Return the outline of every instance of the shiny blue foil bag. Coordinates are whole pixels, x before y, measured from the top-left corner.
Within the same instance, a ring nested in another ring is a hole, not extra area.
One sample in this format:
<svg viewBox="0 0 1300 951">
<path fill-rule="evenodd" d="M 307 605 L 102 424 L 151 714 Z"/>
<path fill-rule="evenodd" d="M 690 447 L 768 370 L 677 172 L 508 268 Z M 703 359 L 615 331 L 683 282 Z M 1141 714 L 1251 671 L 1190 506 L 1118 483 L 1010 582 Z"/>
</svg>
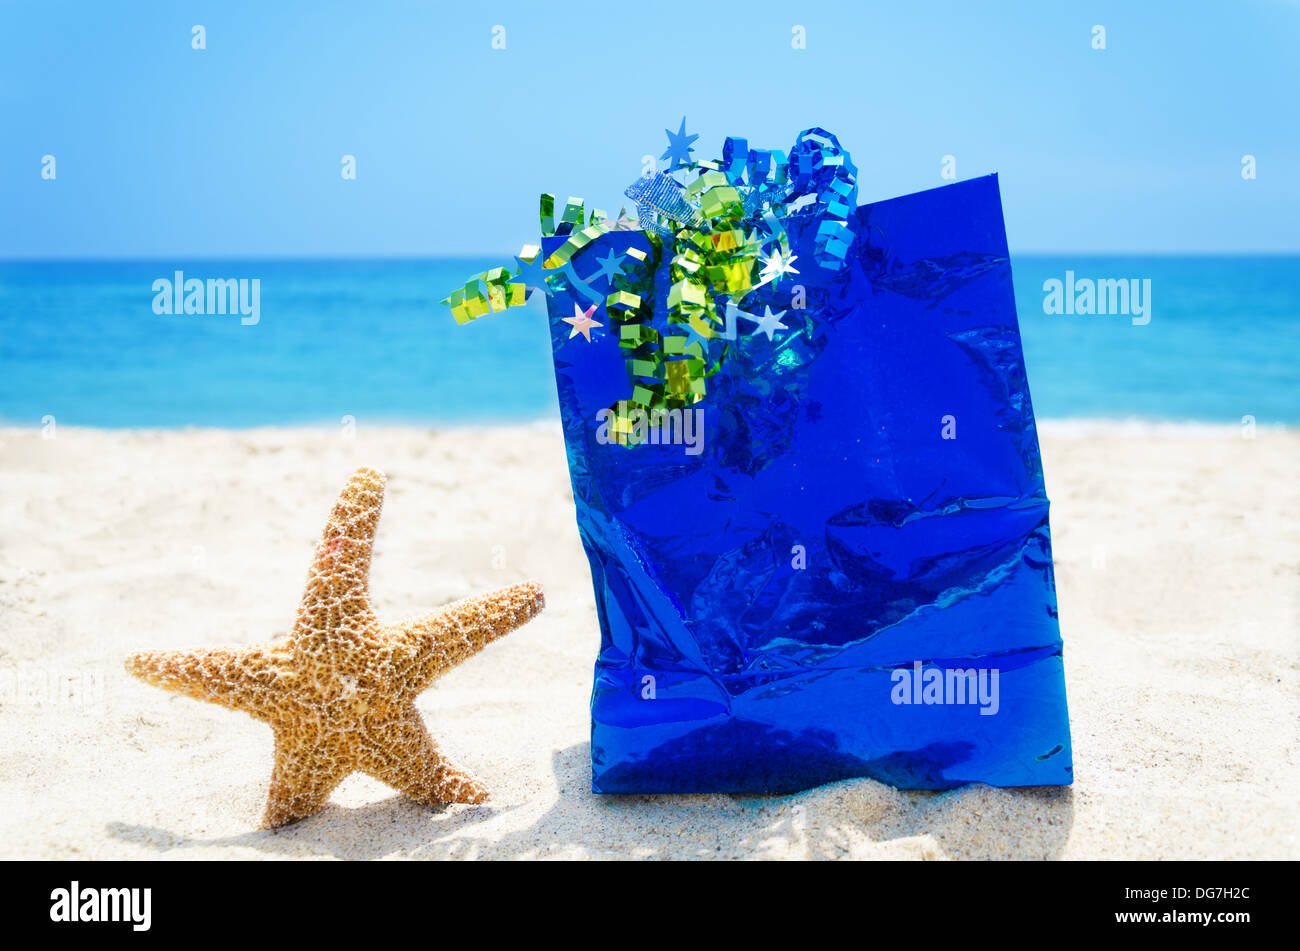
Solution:
<svg viewBox="0 0 1300 951">
<path fill-rule="evenodd" d="M 990 176 L 859 207 L 848 223 L 854 235 L 846 266 L 829 271 L 816 264 L 815 219 L 786 220 L 799 273 L 756 291 L 758 303 L 786 313 L 771 339 L 744 323 L 687 428 L 676 429 L 676 442 L 625 447 L 605 438 L 600 412 L 627 395 L 629 383 L 618 346 L 616 321 L 599 305 L 589 340 L 563 319 L 591 306 L 570 284 L 548 292 L 558 393 L 580 534 L 591 568 L 602 636 L 591 703 L 593 790 L 601 793 L 786 792 L 851 777 L 869 777 L 903 788 L 943 789 L 974 781 L 1003 786 L 1069 784 L 1072 762 L 1044 480 L 1020 342 L 997 178 Z M 572 259 L 578 277 L 596 273 L 598 257 L 651 246 L 639 230 L 604 233 Z M 665 270 L 655 282 L 660 306 L 670 284 Z M 565 239 L 547 238 L 542 251 L 550 255 Z"/>
</svg>

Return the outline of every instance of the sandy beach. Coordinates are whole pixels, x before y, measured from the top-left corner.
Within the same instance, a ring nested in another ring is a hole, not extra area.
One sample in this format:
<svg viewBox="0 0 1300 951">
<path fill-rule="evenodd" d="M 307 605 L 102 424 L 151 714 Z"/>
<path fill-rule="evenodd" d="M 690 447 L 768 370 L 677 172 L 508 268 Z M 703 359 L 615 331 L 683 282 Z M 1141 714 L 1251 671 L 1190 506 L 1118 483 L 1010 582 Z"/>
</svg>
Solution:
<svg viewBox="0 0 1300 951">
<path fill-rule="evenodd" d="M 385 427 L 154 431 L 0 429 L 0 858 L 293 858 L 1297 858 L 1300 852 L 1300 430 L 1261 428 L 1248 439 L 1239 427 L 1048 422 L 1040 426 L 1052 521 L 1077 783 L 1071 788 L 1004 790 L 974 785 L 946 793 L 902 792 L 870 780 L 847 781 L 789 796 L 594 796 L 589 790 L 587 705 L 598 631 L 588 568 L 577 537 L 559 425 L 481 429 Z M 359 464 L 383 468 L 390 478 L 370 582 L 380 619 L 389 622 L 532 577 L 546 585 L 548 608 L 539 618 L 449 673 L 421 698 L 419 707 L 450 758 L 476 772 L 493 794 L 489 804 L 429 809 L 359 774 L 344 781 L 323 813 L 278 832 L 258 831 L 273 752 L 268 728 L 244 715 L 164 692 L 128 678 L 121 664 L 131 650 L 255 643 L 290 628 L 315 543 L 339 487 Z"/>
</svg>

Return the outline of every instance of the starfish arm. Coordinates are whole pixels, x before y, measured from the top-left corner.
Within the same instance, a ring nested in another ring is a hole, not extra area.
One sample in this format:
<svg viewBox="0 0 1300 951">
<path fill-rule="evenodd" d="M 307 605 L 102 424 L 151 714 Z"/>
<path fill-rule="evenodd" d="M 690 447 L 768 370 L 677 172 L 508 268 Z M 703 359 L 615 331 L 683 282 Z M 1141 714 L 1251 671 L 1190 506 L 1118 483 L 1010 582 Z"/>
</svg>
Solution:
<svg viewBox="0 0 1300 951">
<path fill-rule="evenodd" d="M 282 648 L 257 645 L 246 647 L 226 647 L 189 651 L 153 651 L 136 653 L 127 658 L 125 666 L 128 673 L 150 684 L 197 699 L 243 711 L 265 720 L 275 701 L 278 686 L 288 672 L 288 652 Z"/>
<path fill-rule="evenodd" d="M 345 756 L 342 749 L 321 742 L 315 730 L 294 729 L 291 725 L 282 723 L 275 727 L 274 765 L 262 827 L 268 829 L 280 827 L 318 812 L 324 805 L 330 794 L 354 768 L 350 757 Z"/>
<path fill-rule="evenodd" d="M 532 581 L 514 585 L 487 595 L 464 599 L 425 617 L 389 628 L 387 633 L 395 643 L 397 659 L 413 671 L 407 680 L 416 694 L 424 689 L 440 674 L 535 617 L 545 606 L 545 598 L 541 585 Z"/>
<path fill-rule="evenodd" d="M 368 579 L 374 538 L 382 507 L 386 479 L 382 472 L 368 468 L 359 468 L 339 495 L 316 551 L 292 635 L 295 649 L 316 654 L 327 648 L 330 636 L 344 630 L 359 630 L 372 624 L 374 617 L 369 598 Z"/>
<path fill-rule="evenodd" d="M 367 735 L 371 741 L 357 752 L 357 767 L 415 800 L 427 804 L 450 803 L 482 803 L 487 797 L 486 789 L 469 774 L 446 761 L 413 705 L 407 703 L 393 719 L 387 720 Z"/>
</svg>

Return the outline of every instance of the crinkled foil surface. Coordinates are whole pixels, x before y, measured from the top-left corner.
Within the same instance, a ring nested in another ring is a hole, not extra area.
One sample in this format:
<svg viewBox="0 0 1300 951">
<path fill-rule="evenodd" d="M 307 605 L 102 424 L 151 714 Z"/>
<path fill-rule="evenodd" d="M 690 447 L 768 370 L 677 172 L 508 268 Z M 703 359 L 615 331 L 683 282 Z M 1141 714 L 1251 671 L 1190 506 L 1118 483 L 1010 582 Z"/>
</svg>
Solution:
<svg viewBox="0 0 1300 951">
<path fill-rule="evenodd" d="M 787 223 L 800 274 L 759 290 L 757 300 L 785 313 L 771 340 L 744 321 L 692 421 L 699 426 L 672 443 L 625 447 L 602 438 L 598 413 L 626 395 L 628 383 L 612 319 L 585 339 L 563 321 L 580 301 L 561 289 L 549 298 L 555 369 L 580 534 L 590 562 L 601 633 L 591 705 L 593 790 L 608 793 L 791 791 L 849 777 L 870 777 L 903 788 L 941 789 L 973 781 L 1002 786 L 1069 784 L 1072 764 L 1044 479 L 1020 343 L 997 178 L 990 176 L 860 207 L 849 221 L 855 235 L 848 266 L 831 272 L 814 263 L 813 234 L 793 217 Z M 651 247 L 640 231 L 616 231 L 602 236 L 573 260 L 582 276 L 608 251 Z"/>
</svg>

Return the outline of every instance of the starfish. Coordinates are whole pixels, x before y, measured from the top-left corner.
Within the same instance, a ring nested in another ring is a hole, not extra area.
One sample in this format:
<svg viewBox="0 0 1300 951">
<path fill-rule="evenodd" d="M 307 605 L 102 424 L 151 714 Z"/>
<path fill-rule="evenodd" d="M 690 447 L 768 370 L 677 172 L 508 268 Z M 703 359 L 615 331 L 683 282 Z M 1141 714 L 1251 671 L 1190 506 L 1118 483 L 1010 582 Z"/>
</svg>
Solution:
<svg viewBox="0 0 1300 951">
<path fill-rule="evenodd" d="M 569 340 L 581 333 L 587 341 L 591 343 L 590 330 L 604 325 L 593 320 L 591 315 L 596 311 L 595 303 L 584 312 L 578 303 L 574 303 L 574 317 L 563 318 L 564 322 L 571 324 L 573 328 L 570 334 Z"/>
<path fill-rule="evenodd" d="M 370 603 L 367 580 L 386 479 L 378 470 L 361 467 L 342 490 L 318 545 L 292 633 L 277 644 L 137 653 L 126 660 L 127 672 L 156 686 L 248 713 L 272 726 L 275 744 L 274 765 L 262 828 L 279 827 L 320 811 L 333 789 L 352 771 L 365 772 L 422 803 L 481 803 L 487 796 L 483 785 L 443 757 L 415 707 L 415 699 L 438 675 L 534 617 L 545 606 L 542 588 L 535 582 L 520 583 L 485 596 L 466 598 L 423 618 L 381 627 Z"/>
</svg>

